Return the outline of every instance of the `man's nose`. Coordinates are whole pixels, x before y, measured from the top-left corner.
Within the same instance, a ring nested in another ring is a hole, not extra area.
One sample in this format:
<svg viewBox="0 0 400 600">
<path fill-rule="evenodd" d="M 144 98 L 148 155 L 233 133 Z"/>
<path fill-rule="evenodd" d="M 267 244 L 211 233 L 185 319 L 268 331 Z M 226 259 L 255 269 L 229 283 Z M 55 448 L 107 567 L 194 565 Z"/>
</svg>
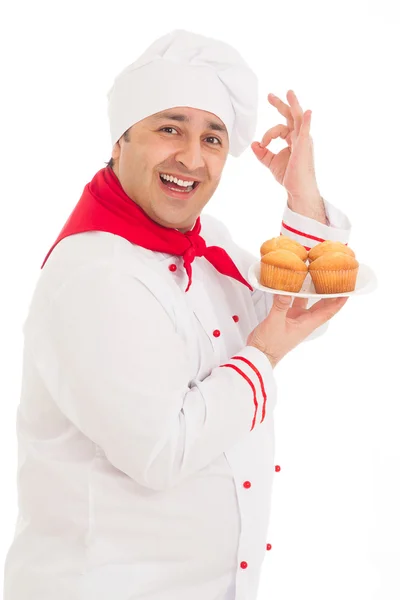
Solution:
<svg viewBox="0 0 400 600">
<path fill-rule="evenodd" d="M 176 155 L 176 160 L 183 165 L 192 174 L 197 170 L 205 166 L 205 162 L 203 154 L 203 149 L 199 141 L 194 140 L 192 141 L 186 141 L 182 147 Z"/>
</svg>

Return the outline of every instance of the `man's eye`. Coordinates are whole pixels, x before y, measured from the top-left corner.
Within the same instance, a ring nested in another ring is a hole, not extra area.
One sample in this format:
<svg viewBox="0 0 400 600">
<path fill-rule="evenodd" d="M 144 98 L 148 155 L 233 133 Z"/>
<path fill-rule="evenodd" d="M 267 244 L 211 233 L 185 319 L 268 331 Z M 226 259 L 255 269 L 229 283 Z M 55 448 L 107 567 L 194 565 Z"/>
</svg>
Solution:
<svg viewBox="0 0 400 600">
<path fill-rule="evenodd" d="M 175 130 L 175 131 L 177 130 L 171 127 L 165 127 L 161 129 L 161 131 L 169 129 L 170 130 Z"/>
<path fill-rule="evenodd" d="M 217 141 L 221 146 L 222 144 L 222 142 L 216 137 L 212 136 L 207 138 L 208 139 L 212 139 L 217 140 Z M 213 145 L 215 145 L 214 143 Z"/>
<path fill-rule="evenodd" d="M 208 136 L 210 137 L 205 138 L 209 140 L 210 139 L 217 140 L 218 144 L 221 145 L 222 145 L 222 142 L 217 137 L 213 136 Z M 171 130 L 176 131 L 176 129 L 171 127 L 164 127 L 159 130 L 162 131 Z M 212 145 L 217 145 L 214 143 L 212 143 Z"/>
</svg>

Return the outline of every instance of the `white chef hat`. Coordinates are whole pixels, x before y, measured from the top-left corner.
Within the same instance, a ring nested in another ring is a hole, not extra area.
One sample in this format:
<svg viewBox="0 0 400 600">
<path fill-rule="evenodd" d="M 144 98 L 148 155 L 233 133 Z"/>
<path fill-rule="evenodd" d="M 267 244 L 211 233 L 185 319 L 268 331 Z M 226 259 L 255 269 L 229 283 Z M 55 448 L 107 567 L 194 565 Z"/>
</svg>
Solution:
<svg viewBox="0 0 400 600">
<path fill-rule="evenodd" d="M 258 104 L 258 81 L 255 74 L 235 49 L 227 43 L 184 30 L 175 30 L 153 42 L 141 56 L 118 75 L 107 95 L 112 146 L 116 143 L 126 130 L 139 121 L 153 114 L 173 107 L 186 106 L 210 112 L 218 116 L 226 126 L 229 136 L 229 153 L 237 158 L 250 144 L 256 131 Z"/>
</svg>

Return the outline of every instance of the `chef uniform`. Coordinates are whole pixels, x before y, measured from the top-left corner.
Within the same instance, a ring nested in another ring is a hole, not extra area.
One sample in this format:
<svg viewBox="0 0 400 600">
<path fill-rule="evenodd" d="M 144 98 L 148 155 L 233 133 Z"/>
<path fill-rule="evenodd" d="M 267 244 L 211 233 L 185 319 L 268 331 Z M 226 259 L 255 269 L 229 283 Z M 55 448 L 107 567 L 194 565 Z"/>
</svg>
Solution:
<svg viewBox="0 0 400 600">
<path fill-rule="evenodd" d="M 272 366 L 264 353 L 245 344 L 250 331 L 269 314 L 273 296 L 252 288 L 246 279 L 250 265 L 260 259 L 236 245 L 224 223 L 204 213 L 187 234 L 155 224 L 125 193 L 110 166 L 96 173 L 44 261 L 24 325 L 23 379 L 18 415 L 18 472 L 19 514 L 13 543 L 7 555 L 3 600 L 255 600 L 266 550 L 273 478 L 275 474 L 273 412 L 278 397 Z M 256 78 L 234 49 L 226 44 L 179 29 L 156 41 L 138 61 L 121 73 L 109 94 L 109 112 L 113 144 L 132 124 L 160 110 L 177 106 L 191 106 L 212 112 L 221 118 L 229 130 L 230 153 L 238 157 L 253 139 L 257 98 Z M 324 200 L 329 225 L 325 225 L 285 208 L 280 231 L 309 248 L 326 239 L 348 243 L 351 224 L 342 212 Z M 316 337 L 328 328 L 326 323 L 309 337 Z"/>
</svg>

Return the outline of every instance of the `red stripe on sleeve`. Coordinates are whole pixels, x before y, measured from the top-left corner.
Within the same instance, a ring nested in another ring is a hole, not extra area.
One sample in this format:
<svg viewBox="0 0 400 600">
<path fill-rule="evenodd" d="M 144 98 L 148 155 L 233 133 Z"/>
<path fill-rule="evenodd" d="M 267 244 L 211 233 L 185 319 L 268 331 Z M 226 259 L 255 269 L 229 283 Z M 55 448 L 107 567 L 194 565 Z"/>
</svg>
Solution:
<svg viewBox="0 0 400 600">
<path fill-rule="evenodd" d="M 282 221 L 282 225 L 285 229 L 294 233 L 313 240 L 320 242 L 322 242 L 326 241 L 325 239 L 314 236 L 313 235 L 304 233 L 289 226 Z M 344 244 L 347 245 L 347 243 Z M 310 248 L 305 248 L 308 249 Z"/>
<path fill-rule="evenodd" d="M 256 374 L 259 380 L 263 396 L 263 403 L 262 418 L 260 422 L 262 423 L 265 417 L 266 411 L 266 404 L 267 398 L 263 381 L 261 374 L 251 361 L 243 357 L 239 356 L 235 356 L 230 359 L 234 359 L 241 360 L 251 367 Z"/>
<path fill-rule="evenodd" d="M 252 431 L 255 425 L 256 421 L 258 406 L 258 404 L 256 394 L 256 390 L 254 385 L 244 372 L 234 365 L 229 364 L 219 365 L 222 367 L 228 367 L 232 368 L 242 376 L 249 384 L 252 389 L 253 393 L 253 399 L 255 407 L 255 412 L 252 424 L 250 431 Z"/>
<path fill-rule="evenodd" d="M 286 229 L 292 232 L 307 238 L 312 239 L 319 242 L 323 242 L 327 240 L 325 240 L 321 238 L 319 238 L 315 236 L 310 235 L 295 229 L 289 226 L 282 221 L 282 226 Z"/>
</svg>

